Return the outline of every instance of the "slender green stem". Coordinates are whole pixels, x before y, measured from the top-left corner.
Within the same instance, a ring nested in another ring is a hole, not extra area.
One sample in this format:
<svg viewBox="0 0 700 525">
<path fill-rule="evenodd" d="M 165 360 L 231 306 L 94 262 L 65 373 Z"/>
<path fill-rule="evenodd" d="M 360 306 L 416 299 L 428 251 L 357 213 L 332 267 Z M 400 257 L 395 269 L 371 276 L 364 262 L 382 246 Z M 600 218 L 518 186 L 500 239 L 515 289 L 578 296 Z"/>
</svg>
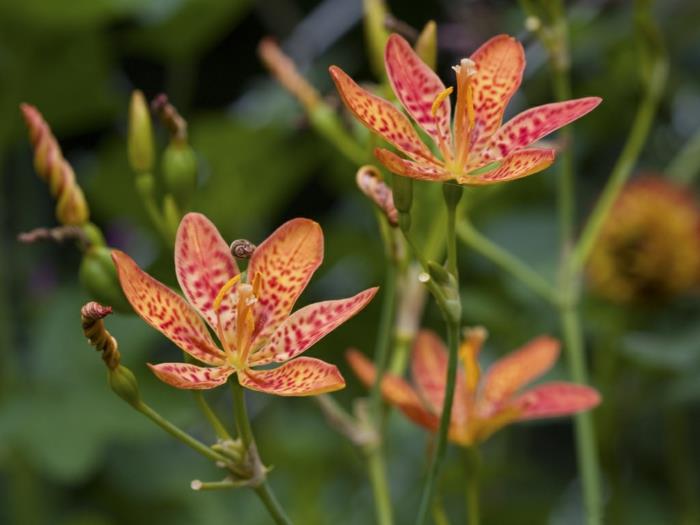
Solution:
<svg viewBox="0 0 700 525">
<path fill-rule="evenodd" d="M 312 111 L 308 113 L 309 119 L 315 131 L 335 147 L 344 156 L 352 163 L 360 166 L 370 161 L 371 159 L 367 152 L 344 127 L 335 109 L 324 103 L 320 103 Z"/>
<path fill-rule="evenodd" d="M 227 462 L 227 458 L 213 450 L 206 445 L 182 430 L 161 415 L 148 405 L 141 401 L 133 407 L 146 416 L 172 436 L 209 459 L 216 462 Z"/>
<path fill-rule="evenodd" d="M 138 173 L 135 180 L 137 192 L 138 192 L 150 221 L 167 246 L 172 247 L 174 244 L 174 239 L 169 230 L 163 215 L 156 202 L 154 193 L 155 181 L 152 173 Z"/>
<path fill-rule="evenodd" d="M 586 521 L 587 525 L 598 525 L 602 523 L 602 502 L 597 444 L 592 414 L 589 411 L 575 415 L 575 429 L 578 465 L 582 483 Z M 560 309 L 560 314 L 570 376 L 575 383 L 588 384 L 587 369 L 584 357 L 583 338 L 577 305 L 565 305 Z"/>
<path fill-rule="evenodd" d="M 232 440 L 232 437 L 209 404 L 201 391 L 192 391 L 196 402 L 201 411 L 209 422 L 218 438 L 224 440 Z"/>
<path fill-rule="evenodd" d="M 448 432 L 451 420 L 451 415 L 456 381 L 458 361 L 458 351 L 460 339 L 461 305 L 459 294 L 459 284 L 457 272 L 456 230 L 456 210 L 463 193 L 463 187 L 445 184 L 443 190 L 447 211 L 447 234 L 448 268 L 453 268 L 451 275 L 453 279 L 452 288 L 448 287 L 449 301 L 436 298 L 443 314 L 447 329 L 448 353 L 448 361 L 444 401 L 434 450 L 424 488 L 416 521 L 416 525 L 422 525 L 426 523 L 433 501 L 433 495 L 446 454 Z"/>
<path fill-rule="evenodd" d="M 246 451 L 250 450 L 251 446 L 255 446 L 255 442 L 246 407 L 243 388 L 242 388 L 235 377 L 230 381 L 232 392 L 234 413 L 238 434 Z M 269 486 L 267 482 L 263 479 L 259 485 L 253 488 L 274 521 L 278 525 L 291 525 L 291 521 L 288 517 Z"/>
<path fill-rule="evenodd" d="M 428 512 L 431 506 L 436 485 L 447 450 L 447 437 L 450 421 L 456 380 L 458 350 L 460 335 L 460 323 L 449 321 L 447 329 L 449 355 L 445 395 L 436 442 L 421 500 L 416 525 L 422 525 L 426 523 Z"/>
<path fill-rule="evenodd" d="M 439 498 L 436 497 L 433 504 L 432 514 L 433 520 L 435 525 L 450 525 L 449 519 L 442 503 Z"/>
<path fill-rule="evenodd" d="M 647 91 L 643 100 L 639 107 L 630 133 L 621 154 L 616 163 L 601 196 L 590 217 L 573 252 L 571 264 L 573 271 L 579 271 L 584 265 L 600 233 L 602 226 L 619 194 L 632 171 L 647 139 L 665 83 L 668 67 L 665 59 L 659 59 L 655 64 Z"/>
<path fill-rule="evenodd" d="M 256 493 L 265 506 L 273 520 L 278 525 L 291 525 L 292 523 L 286 514 L 284 510 L 267 482 L 264 482 L 254 489 Z"/>
<path fill-rule="evenodd" d="M 460 221 L 457 227 L 457 233 L 461 241 L 511 275 L 533 291 L 549 302 L 555 304 L 560 301 L 556 290 L 549 282 L 521 260 L 506 250 L 497 245 L 481 234 L 467 219 Z"/>
<path fill-rule="evenodd" d="M 382 525 L 391 525 L 394 521 L 390 495 L 382 444 L 381 442 L 372 446 L 367 452 L 367 457 L 369 472 L 376 509 L 375 509 L 377 524 Z"/>
<path fill-rule="evenodd" d="M 481 462 L 480 453 L 476 444 L 465 449 L 466 477 L 466 500 L 468 520 L 468 525 L 479 525 L 480 521 L 480 484 L 479 479 Z"/>
</svg>

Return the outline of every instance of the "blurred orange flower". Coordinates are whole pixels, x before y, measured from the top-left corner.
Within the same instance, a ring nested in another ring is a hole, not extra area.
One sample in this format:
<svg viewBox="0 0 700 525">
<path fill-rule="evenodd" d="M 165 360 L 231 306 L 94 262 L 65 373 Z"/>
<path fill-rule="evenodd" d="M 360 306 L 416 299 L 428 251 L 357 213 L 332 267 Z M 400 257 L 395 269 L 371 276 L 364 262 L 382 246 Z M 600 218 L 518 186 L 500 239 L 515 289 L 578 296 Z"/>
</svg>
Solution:
<svg viewBox="0 0 700 525">
<path fill-rule="evenodd" d="M 117 250 L 113 251 L 113 257 L 124 293 L 138 315 L 194 358 L 208 366 L 204 367 L 185 363 L 163 363 L 149 366 L 160 379 L 173 386 L 186 389 L 210 389 L 225 383 L 230 375 L 235 373 L 240 384 L 247 388 L 282 396 L 307 396 L 338 390 L 346 385 L 336 366 L 313 358 L 297 356 L 362 309 L 375 295 L 377 288 L 371 288 L 350 298 L 313 304 L 291 313 L 294 304 L 323 259 L 323 235 L 319 224 L 307 219 L 294 219 L 281 226 L 253 252 L 247 270 L 248 282 L 242 277 L 228 246 L 212 223 L 202 214 L 188 213 L 178 228 L 175 250 L 176 275 L 186 300 L 141 270 L 129 256 Z M 217 335 L 223 350 L 214 342 L 202 317 Z M 285 363 L 275 368 L 255 369 L 251 367 Z"/>
<path fill-rule="evenodd" d="M 508 356 L 499 360 L 482 376 L 477 357 L 487 333 L 483 328 L 470 329 L 460 348 L 459 354 L 461 365 L 458 371 L 448 439 L 462 446 L 470 446 L 485 440 L 496 431 L 512 422 L 569 415 L 595 407 L 600 401 L 599 393 L 590 387 L 563 382 L 548 382 L 520 393 L 522 388 L 549 370 L 557 360 L 559 352 L 559 342 L 547 336 L 538 337 Z M 412 352 L 411 367 L 414 383 L 413 387 L 401 377 L 390 374 L 384 376 L 381 386 L 384 397 L 417 424 L 433 432 L 438 428 L 444 398 L 448 354 L 445 345 L 433 331 L 423 330 L 417 336 Z M 356 374 L 368 386 L 374 383 L 375 371 L 371 362 L 362 353 L 349 349 L 347 357 Z"/>
</svg>

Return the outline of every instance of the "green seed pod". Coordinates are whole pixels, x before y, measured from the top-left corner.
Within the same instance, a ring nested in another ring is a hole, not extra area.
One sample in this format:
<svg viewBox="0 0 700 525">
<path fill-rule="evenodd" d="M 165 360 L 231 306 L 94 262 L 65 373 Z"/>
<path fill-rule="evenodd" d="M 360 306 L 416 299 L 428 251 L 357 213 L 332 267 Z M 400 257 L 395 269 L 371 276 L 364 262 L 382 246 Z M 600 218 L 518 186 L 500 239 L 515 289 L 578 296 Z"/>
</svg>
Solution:
<svg viewBox="0 0 700 525">
<path fill-rule="evenodd" d="M 171 141 L 163 153 L 162 164 L 163 182 L 167 193 L 173 194 L 178 204 L 183 208 L 187 208 L 187 205 L 193 194 L 196 187 L 197 177 L 197 160 L 193 149 L 185 142 Z"/>
<path fill-rule="evenodd" d="M 128 156 L 129 162 L 133 170 L 138 173 L 149 172 L 153 170 L 155 150 L 151 117 L 150 112 L 143 93 L 136 89 L 132 94 L 129 110 L 128 135 Z"/>
<path fill-rule="evenodd" d="M 115 369 L 109 371 L 108 380 L 111 389 L 120 397 L 128 403 L 135 407 L 141 403 L 141 398 L 137 381 L 131 370 L 119 364 Z"/>
<path fill-rule="evenodd" d="M 111 256 L 111 251 L 107 246 L 94 246 L 89 248 L 84 255 L 79 270 L 79 278 L 81 283 L 92 297 L 99 302 L 113 306 L 115 310 L 122 312 L 132 312 L 131 308 L 122 291 Z"/>
<path fill-rule="evenodd" d="M 420 57 L 431 69 L 435 70 L 437 63 L 437 27 L 435 22 L 431 20 L 425 25 L 418 38 L 415 44 L 415 51 Z"/>
</svg>

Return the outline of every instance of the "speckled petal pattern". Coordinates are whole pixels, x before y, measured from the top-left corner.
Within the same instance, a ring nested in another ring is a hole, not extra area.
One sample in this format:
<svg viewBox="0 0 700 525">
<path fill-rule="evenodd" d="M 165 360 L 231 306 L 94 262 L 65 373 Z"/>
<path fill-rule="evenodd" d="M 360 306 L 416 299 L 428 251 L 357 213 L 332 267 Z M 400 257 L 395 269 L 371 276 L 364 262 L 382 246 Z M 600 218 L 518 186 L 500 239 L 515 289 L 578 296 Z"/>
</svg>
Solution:
<svg viewBox="0 0 700 525">
<path fill-rule="evenodd" d="M 234 369 L 230 367 L 201 367 L 190 364 L 182 363 L 162 363 L 157 365 L 150 364 L 148 365 L 157 377 L 164 382 L 174 387 L 182 389 L 193 389 L 197 390 L 206 389 L 212 389 L 225 383 L 230 375 L 234 373 Z"/>
<path fill-rule="evenodd" d="M 331 392 L 344 388 L 345 382 L 337 367 L 314 358 L 304 357 L 299 357 L 284 364 L 277 368 L 266 370 L 255 370 L 249 369 L 239 375 L 240 384 L 249 389 L 281 396 L 308 396 Z"/>
</svg>

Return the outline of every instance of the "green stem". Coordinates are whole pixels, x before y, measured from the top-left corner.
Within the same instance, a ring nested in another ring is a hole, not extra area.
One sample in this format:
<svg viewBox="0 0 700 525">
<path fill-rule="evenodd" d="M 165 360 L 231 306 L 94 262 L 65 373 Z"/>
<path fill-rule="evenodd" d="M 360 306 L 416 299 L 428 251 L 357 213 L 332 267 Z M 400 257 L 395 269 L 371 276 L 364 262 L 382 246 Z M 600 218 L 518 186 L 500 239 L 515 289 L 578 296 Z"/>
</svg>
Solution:
<svg viewBox="0 0 700 525">
<path fill-rule="evenodd" d="M 233 395 L 233 405 L 237 431 L 246 452 L 250 450 L 251 445 L 255 446 L 255 442 L 246 407 L 243 389 L 235 377 L 230 382 Z M 288 517 L 269 486 L 267 482 L 263 479 L 259 485 L 253 488 L 274 521 L 278 525 L 291 525 L 291 521 Z"/>
<path fill-rule="evenodd" d="M 137 410 L 150 419 L 172 436 L 209 459 L 216 462 L 227 462 L 227 458 L 213 450 L 209 447 L 195 438 L 185 432 L 166 419 L 148 405 L 141 401 L 133 407 Z"/>
<path fill-rule="evenodd" d="M 447 437 L 450 421 L 455 387 L 457 367 L 457 361 L 460 333 L 460 327 L 459 322 L 450 322 L 447 329 L 449 355 L 445 395 L 436 442 L 420 504 L 416 525 L 422 525 L 426 523 L 428 512 L 431 507 L 436 484 L 446 455 L 447 446 Z"/>
<path fill-rule="evenodd" d="M 557 292 L 550 283 L 522 261 L 506 250 L 497 245 L 481 234 L 466 218 L 458 223 L 457 233 L 461 241 L 511 275 L 533 291 L 549 302 L 555 304 L 560 301 Z"/>
<path fill-rule="evenodd" d="M 445 183 L 443 186 L 444 197 L 446 202 L 447 216 L 447 269 L 458 283 L 459 277 L 457 259 L 456 224 L 457 209 L 458 204 L 463 194 L 463 187 L 451 183 Z"/>
<path fill-rule="evenodd" d="M 155 181 L 152 173 L 137 173 L 135 183 L 138 194 L 141 199 L 150 221 L 167 246 L 171 247 L 174 246 L 174 239 L 169 230 L 163 215 L 156 202 L 154 191 Z"/>
<path fill-rule="evenodd" d="M 639 107 L 630 133 L 623 149 L 612 171 L 601 196 L 590 217 L 572 254 L 571 269 L 575 272 L 580 271 L 584 265 L 599 235 L 605 221 L 622 188 L 629 177 L 634 167 L 649 134 L 664 86 L 668 70 L 668 64 L 664 57 L 659 57 L 653 66 L 648 87 L 642 103 Z"/>
<path fill-rule="evenodd" d="M 598 525 L 602 523 L 602 502 L 598 454 L 593 418 L 591 412 L 584 412 L 576 415 L 574 420 L 575 426 L 578 466 L 581 478 L 587 525 Z M 577 304 L 563 305 L 560 311 L 560 316 L 570 376 L 575 383 L 582 384 L 588 384 L 587 370 L 584 355 L 583 338 Z"/>
<path fill-rule="evenodd" d="M 394 252 L 393 232 L 383 217 L 378 215 L 378 219 L 384 244 L 386 259 L 386 275 L 384 284 L 382 309 L 375 348 L 374 361 L 376 376 L 370 395 L 370 408 L 378 438 L 376 443 L 369 446 L 367 452 L 368 468 L 374 496 L 377 523 L 381 525 L 390 525 L 394 522 L 384 457 L 383 414 L 383 403 L 381 389 L 381 381 L 386 371 L 392 339 L 392 329 L 394 321 L 396 297 L 397 262 Z"/>
<path fill-rule="evenodd" d="M 468 521 L 468 525 L 479 525 L 480 521 L 480 484 L 479 480 L 481 459 L 477 444 L 465 449 L 466 467 L 466 498 Z"/>
<path fill-rule="evenodd" d="M 337 112 L 331 107 L 324 103 L 320 103 L 311 111 L 308 114 L 310 122 L 315 131 L 335 147 L 344 156 L 355 165 L 360 166 L 369 162 L 371 158 L 367 153 L 344 127 L 341 122 Z"/>
<path fill-rule="evenodd" d="M 367 457 L 369 472 L 376 509 L 375 510 L 377 523 L 380 525 L 389 525 L 393 523 L 393 513 L 391 505 L 391 499 L 386 471 L 386 466 L 383 454 L 383 448 L 381 441 L 373 446 L 367 451 Z"/>
<path fill-rule="evenodd" d="M 202 392 L 193 390 L 192 392 L 196 402 L 201 411 L 209 422 L 218 438 L 222 440 L 232 440 L 232 437 L 211 407 L 205 398 Z"/>
</svg>

